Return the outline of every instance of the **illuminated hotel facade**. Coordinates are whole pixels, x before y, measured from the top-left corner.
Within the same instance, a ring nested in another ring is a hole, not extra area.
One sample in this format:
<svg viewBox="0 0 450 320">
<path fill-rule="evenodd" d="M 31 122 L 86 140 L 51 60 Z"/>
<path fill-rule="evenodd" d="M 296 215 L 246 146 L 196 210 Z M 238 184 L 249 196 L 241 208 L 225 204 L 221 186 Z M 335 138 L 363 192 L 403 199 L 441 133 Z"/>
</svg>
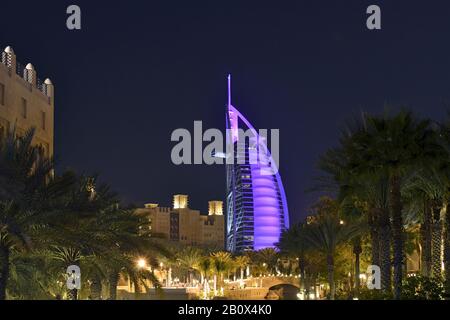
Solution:
<svg viewBox="0 0 450 320">
<path fill-rule="evenodd" d="M 0 53 L 0 141 L 4 140 L 8 133 L 14 131 L 17 136 L 23 136 L 27 130 L 31 128 L 35 129 L 33 144 L 41 147 L 43 154 L 47 157 L 52 157 L 54 153 L 54 87 L 49 78 L 42 82 L 37 76 L 37 72 L 31 62 L 24 66 L 17 61 L 16 56 L 13 49 L 9 46 Z"/>
<path fill-rule="evenodd" d="M 228 76 L 228 100 L 226 116 L 227 138 L 227 157 L 233 157 L 232 164 L 227 164 L 226 224 L 226 246 L 229 251 L 236 253 L 274 247 L 279 240 L 282 232 L 289 227 L 289 217 L 287 201 L 282 182 L 274 161 L 263 138 L 259 136 L 254 128 L 250 123 L 231 103 L 231 76 Z M 244 131 L 251 130 L 255 136 L 242 140 L 238 130 Z M 252 158 L 250 150 L 258 153 L 258 162 L 250 161 Z M 261 154 L 267 159 L 260 160 Z"/>
<path fill-rule="evenodd" d="M 190 209 L 187 195 L 173 195 L 173 207 L 162 207 L 157 204 L 146 204 L 144 208 L 140 208 L 136 210 L 137 214 L 148 217 L 151 223 L 151 233 L 161 236 L 167 240 L 189 246 L 195 246 L 219 250 L 223 250 L 224 246 L 224 226 L 223 205 L 223 201 L 209 201 L 208 206 L 208 215 L 201 214 L 199 210 Z"/>
</svg>

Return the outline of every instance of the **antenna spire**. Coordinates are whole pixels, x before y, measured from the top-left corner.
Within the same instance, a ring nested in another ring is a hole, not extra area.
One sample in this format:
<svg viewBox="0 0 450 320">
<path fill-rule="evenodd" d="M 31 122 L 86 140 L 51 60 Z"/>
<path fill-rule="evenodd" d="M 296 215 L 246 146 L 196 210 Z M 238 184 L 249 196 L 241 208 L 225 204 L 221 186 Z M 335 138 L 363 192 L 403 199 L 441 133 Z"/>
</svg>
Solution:
<svg viewBox="0 0 450 320">
<path fill-rule="evenodd" d="M 231 106 L 231 74 L 228 74 L 228 106 Z"/>
</svg>

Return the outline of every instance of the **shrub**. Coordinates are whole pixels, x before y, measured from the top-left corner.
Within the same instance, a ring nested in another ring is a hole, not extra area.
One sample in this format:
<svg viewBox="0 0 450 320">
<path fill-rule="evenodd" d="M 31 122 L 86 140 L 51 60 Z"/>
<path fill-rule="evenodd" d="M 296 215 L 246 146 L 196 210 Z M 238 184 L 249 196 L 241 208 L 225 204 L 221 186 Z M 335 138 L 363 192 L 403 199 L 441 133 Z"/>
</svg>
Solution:
<svg viewBox="0 0 450 320">
<path fill-rule="evenodd" d="M 444 296 L 444 286 L 442 280 L 435 278 L 431 278 L 420 276 L 413 276 L 408 278 L 403 282 L 402 293 L 402 299 L 407 300 L 442 300 Z"/>
</svg>

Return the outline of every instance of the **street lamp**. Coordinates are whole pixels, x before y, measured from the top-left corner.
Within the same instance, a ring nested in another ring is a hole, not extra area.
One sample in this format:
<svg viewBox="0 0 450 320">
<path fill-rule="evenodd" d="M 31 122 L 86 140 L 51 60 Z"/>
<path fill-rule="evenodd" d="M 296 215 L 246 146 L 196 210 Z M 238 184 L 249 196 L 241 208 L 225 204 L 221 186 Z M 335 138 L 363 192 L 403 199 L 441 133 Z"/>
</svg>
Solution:
<svg viewBox="0 0 450 320">
<path fill-rule="evenodd" d="M 143 258 L 139 258 L 141 259 L 138 259 L 136 264 L 139 269 L 143 269 L 146 268 L 147 264 L 146 260 Z"/>
</svg>

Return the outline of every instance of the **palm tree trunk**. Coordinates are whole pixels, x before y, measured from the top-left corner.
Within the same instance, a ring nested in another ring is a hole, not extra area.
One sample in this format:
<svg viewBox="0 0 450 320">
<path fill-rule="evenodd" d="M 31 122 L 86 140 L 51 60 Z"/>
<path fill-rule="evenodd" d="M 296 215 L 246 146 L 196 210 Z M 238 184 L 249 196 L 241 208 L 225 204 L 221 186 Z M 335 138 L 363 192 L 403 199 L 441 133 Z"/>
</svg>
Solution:
<svg viewBox="0 0 450 320">
<path fill-rule="evenodd" d="M 0 246 L 0 300 L 6 300 L 6 295 L 7 283 L 9 278 L 10 264 L 10 251 L 9 247 L 5 246 Z"/>
<path fill-rule="evenodd" d="M 109 299 L 112 300 L 117 300 L 117 288 L 120 276 L 119 272 L 112 272 L 110 276 L 109 277 Z"/>
<path fill-rule="evenodd" d="M 433 206 L 433 213 L 432 236 L 432 246 L 431 244 L 432 252 L 432 273 L 433 277 L 440 279 L 442 275 L 442 263 L 441 259 L 442 239 L 442 227 L 441 223 L 440 214 L 441 206 Z"/>
<path fill-rule="evenodd" d="M 426 277 L 430 277 L 431 275 L 432 256 L 431 243 L 431 210 L 429 201 L 425 199 L 424 204 L 424 211 L 423 222 L 420 227 L 422 254 L 421 253 L 422 267 L 422 275 Z"/>
<path fill-rule="evenodd" d="M 328 255 L 327 258 L 327 263 L 328 279 L 330 290 L 330 300 L 334 300 L 335 298 L 335 292 L 334 273 L 334 260 L 333 255 Z"/>
<path fill-rule="evenodd" d="M 67 300 L 78 300 L 78 289 L 67 289 Z"/>
<path fill-rule="evenodd" d="M 317 292 L 316 288 L 317 282 L 317 274 L 313 274 L 315 275 L 311 275 L 308 279 L 309 283 L 309 287 L 307 287 L 307 300 L 311 300 L 310 296 L 311 294 L 311 286 L 313 287 L 313 291 L 312 293 L 315 301 L 317 298 Z M 320 297 L 320 294 L 319 295 Z"/>
<path fill-rule="evenodd" d="M 393 226 L 393 255 L 394 277 L 394 299 L 400 300 L 403 275 L 404 254 L 403 241 L 404 230 L 403 229 L 402 206 L 401 197 L 400 182 L 400 178 L 396 173 L 391 177 L 390 188 L 390 202 Z"/>
<path fill-rule="evenodd" d="M 92 300 L 101 300 L 102 298 L 102 285 L 101 280 L 98 276 L 94 276 L 91 280 L 90 291 L 90 295 Z"/>
<path fill-rule="evenodd" d="M 359 236 L 355 241 L 353 249 L 353 253 L 355 254 L 355 297 L 359 297 L 360 285 L 360 254 L 362 253 L 361 240 Z"/>
<path fill-rule="evenodd" d="M 370 209 L 368 213 L 368 222 L 370 231 L 371 245 L 372 265 L 380 266 L 380 240 L 378 226 L 377 222 L 377 218 L 380 212 L 380 210 Z"/>
<path fill-rule="evenodd" d="M 300 256 L 301 257 L 298 257 L 300 273 L 300 287 L 301 293 L 305 295 L 306 281 L 305 263 L 304 258 Z"/>
<path fill-rule="evenodd" d="M 305 291 L 304 292 L 305 296 L 305 300 L 310 300 L 310 295 L 311 291 L 310 289 L 311 285 L 313 282 L 314 275 L 310 274 L 307 274 L 305 271 L 305 278 L 303 279 L 305 287 Z"/>
<path fill-rule="evenodd" d="M 380 211 L 379 228 L 380 232 L 379 236 L 380 244 L 380 258 L 381 280 L 381 286 L 383 291 L 388 294 L 391 293 L 391 229 L 389 215 L 388 211 L 385 209 Z"/>
<path fill-rule="evenodd" d="M 446 299 L 450 299 L 450 209 L 448 206 L 446 210 L 444 224 L 445 224 L 444 235 L 444 260 L 445 280 L 444 284 L 445 286 L 445 293 Z"/>
</svg>

